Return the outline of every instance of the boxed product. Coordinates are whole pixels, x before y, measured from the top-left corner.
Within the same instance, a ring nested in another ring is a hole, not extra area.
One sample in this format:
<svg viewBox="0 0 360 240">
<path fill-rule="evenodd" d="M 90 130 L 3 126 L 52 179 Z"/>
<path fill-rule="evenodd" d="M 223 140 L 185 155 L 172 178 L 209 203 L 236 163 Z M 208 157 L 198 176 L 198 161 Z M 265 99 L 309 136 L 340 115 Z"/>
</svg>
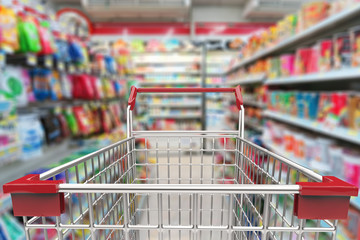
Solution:
<svg viewBox="0 0 360 240">
<path fill-rule="evenodd" d="M 360 95 L 354 95 L 350 97 L 349 104 L 349 112 L 348 110 L 349 116 L 349 127 L 352 129 L 356 130 L 360 130 Z"/>
<path fill-rule="evenodd" d="M 356 151 L 352 151 L 348 149 L 346 149 L 343 153 L 344 166 L 345 174 L 345 179 L 347 182 L 356 186 L 360 186 L 360 152 Z"/>
<path fill-rule="evenodd" d="M 292 54 L 285 54 L 280 57 L 281 67 L 280 65 L 281 77 L 285 77 L 292 76 L 294 73 L 294 68 L 295 56 Z"/>
<path fill-rule="evenodd" d="M 345 33 L 339 33 L 334 35 L 334 68 L 338 69 L 340 68 L 344 68 L 351 67 L 351 49 L 350 36 L 348 32 L 343 32 Z"/>
<path fill-rule="evenodd" d="M 22 156 L 21 158 L 25 160 L 41 156 L 43 153 L 42 149 L 44 142 L 44 131 L 40 121 L 37 115 L 33 114 L 28 114 L 24 115 L 20 115 L 18 118 L 18 130 L 22 146 Z"/>
<path fill-rule="evenodd" d="M 327 39 L 323 40 L 320 40 L 317 45 L 318 45 L 319 57 L 319 64 L 318 62 L 320 72 L 323 72 L 331 70 L 332 66 L 333 52 L 333 43 L 332 39 Z"/>
<path fill-rule="evenodd" d="M 304 93 L 304 114 L 305 118 L 312 120 L 315 120 L 317 117 L 319 105 L 319 93 L 315 92 L 308 92 Z"/>
<path fill-rule="evenodd" d="M 317 121 L 320 122 L 324 123 L 333 108 L 331 93 L 326 92 L 322 92 L 321 94 L 320 92 L 319 100 L 317 117 Z"/>
<path fill-rule="evenodd" d="M 353 67 L 357 67 L 360 66 L 360 26 L 355 27 L 350 29 L 351 48 L 352 55 L 351 58 L 351 64 Z"/>
<path fill-rule="evenodd" d="M 306 29 L 318 23 L 328 17 L 328 14 L 330 6 L 328 2 L 324 1 L 315 1 L 313 2 L 307 3 L 303 5 L 301 10 L 302 14 L 303 27 Z"/>
</svg>

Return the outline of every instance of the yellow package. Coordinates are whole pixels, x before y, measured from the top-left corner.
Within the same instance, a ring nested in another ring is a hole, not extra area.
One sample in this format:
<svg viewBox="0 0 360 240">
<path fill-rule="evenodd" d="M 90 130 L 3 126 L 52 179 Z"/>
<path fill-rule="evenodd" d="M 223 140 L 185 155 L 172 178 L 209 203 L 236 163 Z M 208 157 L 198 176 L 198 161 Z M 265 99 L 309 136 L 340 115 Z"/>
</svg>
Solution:
<svg viewBox="0 0 360 240">
<path fill-rule="evenodd" d="M 5 6 L 0 6 L 0 48 L 8 52 L 12 52 L 16 51 L 19 47 L 18 39 L 17 24 L 17 20 L 15 12 L 12 9 L 4 7 Z"/>
</svg>

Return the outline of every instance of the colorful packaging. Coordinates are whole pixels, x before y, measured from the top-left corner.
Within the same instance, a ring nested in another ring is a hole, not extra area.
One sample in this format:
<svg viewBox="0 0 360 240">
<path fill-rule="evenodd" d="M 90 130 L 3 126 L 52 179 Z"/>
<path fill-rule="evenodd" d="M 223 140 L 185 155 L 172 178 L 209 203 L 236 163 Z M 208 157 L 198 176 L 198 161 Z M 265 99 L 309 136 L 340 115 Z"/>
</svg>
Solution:
<svg viewBox="0 0 360 240">
<path fill-rule="evenodd" d="M 296 110 L 297 114 L 296 115 L 297 117 L 303 119 L 301 118 L 305 118 L 305 94 L 302 92 L 297 92 L 296 95 Z"/>
<path fill-rule="evenodd" d="M 57 100 L 62 99 L 62 91 L 60 77 L 60 73 L 57 71 L 52 71 L 51 75 L 50 88 L 51 100 Z"/>
<path fill-rule="evenodd" d="M 322 40 L 318 42 L 318 48 L 320 53 L 319 62 L 319 71 L 321 72 L 325 72 L 331 70 L 332 66 L 333 52 L 333 43 L 332 39 L 328 39 L 326 40 Z"/>
<path fill-rule="evenodd" d="M 90 119 L 86 116 L 84 108 L 81 106 L 74 106 L 73 108 L 73 112 L 77 122 L 81 135 L 87 135 L 91 133 L 91 126 L 89 120 Z"/>
<path fill-rule="evenodd" d="M 56 51 L 56 47 L 55 42 L 51 33 L 50 26 L 49 22 L 45 21 L 41 21 L 38 25 L 38 31 L 41 45 L 41 49 L 40 54 L 48 55 L 52 54 Z"/>
<path fill-rule="evenodd" d="M 16 14 L 13 10 L 13 9 L 5 7 L 6 6 L 0 6 L 0 49 L 2 49 L 6 51 L 11 53 L 19 49 L 18 35 L 17 22 Z"/>
<path fill-rule="evenodd" d="M 307 92 L 309 93 L 304 93 L 304 114 L 305 118 L 312 120 L 313 120 L 317 119 L 319 106 L 319 93 L 313 92 Z"/>
<path fill-rule="evenodd" d="M 40 122 L 37 115 L 33 114 L 29 114 L 23 115 L 18 116 L 18 130 L 22 145 L 22 155 L 21 159 L 25 160 L 30 159 L 37 157 L 42 156 L 43 152 L 42 150 L 44 135 L 44 131 Z"/>
<path fill-rule="evenodd" d="M 360 66 L 360 27 L 358 26 L 351 29 L 350 30 L 351 45 L 352 59 L 351 64 L 353 67 L 357 67 Z"/>
<path fill-rule="evenodd" d="M 76 75 L 73 75 L 72 78 L 72 84 L 73 82 L 72 89 L 72 94 L 73 98 L 78 99 L 88 99 L 88 100 L 96 98 L 95 97 L 95 90 L 97 90 L 93 88 L 93 84 L 91 79 L 88 75 L 84 74 L 80 74 Z"/>
<path fill-rule="evenodd" d="M 30 73 L 32 80 L 32 86 L 35 97 L 37 100 L 42 101 L 51 97 L 51 80 L 52 76 L 51 75 L 51 71 L 47 69 L 31 69 Z"/>
<path fill-rule="evenodd" d="M 316 2 L 305 3 L 302 7 L 301 12 L 302 10 L 302 14 L 304 25 L 303 24 L 304 29 L 306 29 L 318 23 L 324 19 L 328 17 L 328 13 L 330 8 L 330 4 L 325 1 L 314 1 Z"/>
<path fill-rule="evenodd" d="M 360 153 L 358 152 L 347 150 L 345 151 L 344 152 L 344 161 L 345 177 L 347 182 L 356 186 L 360 186 Z"/>
<path fill-rule="evenodd" d="M 349 33 L 345 32 L 343 33 L 335 34 L 334 39 L 334 67 L 335 69 L 352 67 L 351 66 L 351 45 Z"/>
<path fill-rule="evenodd" d="M 333 93 L 331 94 L 332 108 L 330 114 L 327 115 L 326 122 L 327 126 L 333 127 L 340 126 L 344 127 L 348 127 L 349 123 L 348 114 L 348 94 L 346 93 L 336 92 L 338 93 Z"/>
<path fill-rule="evenodd" d="M 357 131 L 360 130 L 360 95 L 353 95 L 355 96 L 351 96 L 349 104 L 349 127 L 352 129 Z"/>
<path fill-rule="evenodd" d="M 295 61 L 294 74 L 297 75 L 301 75 L 305 74 L 309 72 L 308 68 L 308 64 L 310 63 L 311 54 L 313 50 L 311 49 L 313 48 L 301 48 L 296 50 Z"/>
<path fill-rule="evenodd" d="M 36 20 L 34 18 L 27 16 L 21 16 L 20 18 L 19 16 L 18 28 L 20 47 L 19 51 L 22 52 L 30 52 L 37 53 L 41 51 L 42 49 L 38 29 L 35 23 Z"/>
<path fill-rule="evenodd" d="M 29 82 L 29 77 L 26 70 L 22 68 L 18 67 L 14 67 L 9 65 L 7 65 L 5 69 L 0 73 L 0 99 L 6 100 L 10 100 L 18 106 L 26 106 L 29 99 L 27 95 L 27 89 Z"/>
<path fill-rule="evenodd" d="M 60 122 L 59 121 L 57 117 L 52 112 L 41 117 L 41 121 L 44 129 L 45 131 L 45 135 L 47 144 L 50 144 L 58 142 L 62 139 L 61 128 Z"/>
<path fill-rule="evenodd" d="M 322 122 L 322 123 L 326 121 L 328 115 L 330 114 L 333 107 L 331 95 L 330 93 L 321 93 L 319 99 L 318 111 L 317 120 L 318 122 Z"/>
<path fill-rule="evenodd" d="M 63 113 L 68 125 L 72 135 L 74 136 L 78 136 L 79 134 L 79 129 L 77 121 L 71 107 L 67 107 L 69 108 L 64 109 Z"/>
<path fill-rule="evenodd" d="M 288 77 L 293 75 L 294 73 L 294 68 L 295 56 L 292 54 L 285 54 L 280 57 L 281 67 L 281 77 Z"/>
</svg>

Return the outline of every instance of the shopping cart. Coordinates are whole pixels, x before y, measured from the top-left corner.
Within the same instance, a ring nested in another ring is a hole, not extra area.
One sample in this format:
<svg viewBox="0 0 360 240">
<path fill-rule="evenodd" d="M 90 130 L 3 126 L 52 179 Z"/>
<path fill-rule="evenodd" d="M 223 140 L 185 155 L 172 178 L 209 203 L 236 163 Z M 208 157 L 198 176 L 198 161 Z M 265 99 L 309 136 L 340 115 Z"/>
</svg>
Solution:
<svg viewBox="0 0 360 240">
<path fill-rule="evenodd" d="M 39 175 L 29 175 L 4 185 L 4 192 L 11 193 L 15 216 L 23 216 L 27 239 L 155 239 L 199 239 L 204 240 L 235 239 L 317 239 L 321 237 L 335 239 L 337 221 L 347 217 L 350 196 L 357 196 L 358 192 L 357 188 L 334 177 L 324 177 L 283 157 L 273 153 L 254 144 L 244 138 L 244 109 L 242 103 L 241 90 L 239 86 L 235 88 L 132 88 L 127 113 L 127 138 L 93 153 L 67 163 Z M 235 93 L 237 107 L 239 108 L 239 131 L 134 131 L 133 126 L 133 113 L 137 93 L 159 93 L 160 92 L 220 92 Z M 57 180 L 63 176 L 65 182 Z"/>
</svg>

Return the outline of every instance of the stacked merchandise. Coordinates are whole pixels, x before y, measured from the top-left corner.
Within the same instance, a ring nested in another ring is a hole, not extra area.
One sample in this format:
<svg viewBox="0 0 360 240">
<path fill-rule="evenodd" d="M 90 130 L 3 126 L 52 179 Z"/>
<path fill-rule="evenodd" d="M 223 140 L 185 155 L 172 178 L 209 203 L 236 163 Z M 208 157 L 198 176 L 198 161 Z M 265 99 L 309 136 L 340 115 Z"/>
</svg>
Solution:
<svg viewBox="0 0 360 240">
<path fill-rule="evenodd" d="M 253 34 L 246 45 L 240 52 L 239 57 L 234 60 L 227 73 L 227 82 L 232 85 L 238 84 L 245 86 L 256 84 L 262 84 L 268 87 L 265 92 L 266 109 L 261 116 L 270 119 L 265 122 L 262 138 L 264 145 L 268 148 L 324 175 L 335 175 L 359 187 L 359 178 L 360 154 L 357 149 L 360 142 L 359 127 L 357 126 L 359 89 L 355 81 L 359 76 L 359 26 L 354 13 L 359 11 L 359 1 L 316 1 L 304 3 L 299 12 L 289 15 L 272 27 L 263 31 Z M 349 218 L 345 221 L 341 221 L 336 239 L 359 239 L 360 213 L 360 197 L 351 199 Z M 249 113 L 247 105 L 254 104 L 252 95 L 248 99 L 244 96 L 245 113 L 247 117 Z M 345 84 L 343 79 L 352 80 Z"/>
<path fill-rule="evenodd" d="M 345 9 L 349 9 L 357 5 L 359 1 L 348 1 L 338 0 L 331 3 L 324 1 L 317 1 L 305 3 L 300 10 L 296 13 L 288 15 L 271 27 L 256 33 L 250 37 L 248 42 L 241 52 L 241 58 L 245 59 L 250 57 L 261 51 L 265 51 L 268 49 L 285 41 L 289 38 L 300 33 L 331 16 L 340 12 Z"/>
<path fill-rule="evenodd" d="M 269 91 L 269 97 L 268 108 L 269 110 L 283 114 L 290 115 L 299 119 L 309 120 L 315 124 L 317 124 L 321 127 L 329 129 L 342 128 L 347 128 L 355 132 L 360 129 L 359 121 L 360 111 L 359 107 L 360 101 L 359 93 L 353 92 L 315 92 L 293 91 Z"/>
</svg>

